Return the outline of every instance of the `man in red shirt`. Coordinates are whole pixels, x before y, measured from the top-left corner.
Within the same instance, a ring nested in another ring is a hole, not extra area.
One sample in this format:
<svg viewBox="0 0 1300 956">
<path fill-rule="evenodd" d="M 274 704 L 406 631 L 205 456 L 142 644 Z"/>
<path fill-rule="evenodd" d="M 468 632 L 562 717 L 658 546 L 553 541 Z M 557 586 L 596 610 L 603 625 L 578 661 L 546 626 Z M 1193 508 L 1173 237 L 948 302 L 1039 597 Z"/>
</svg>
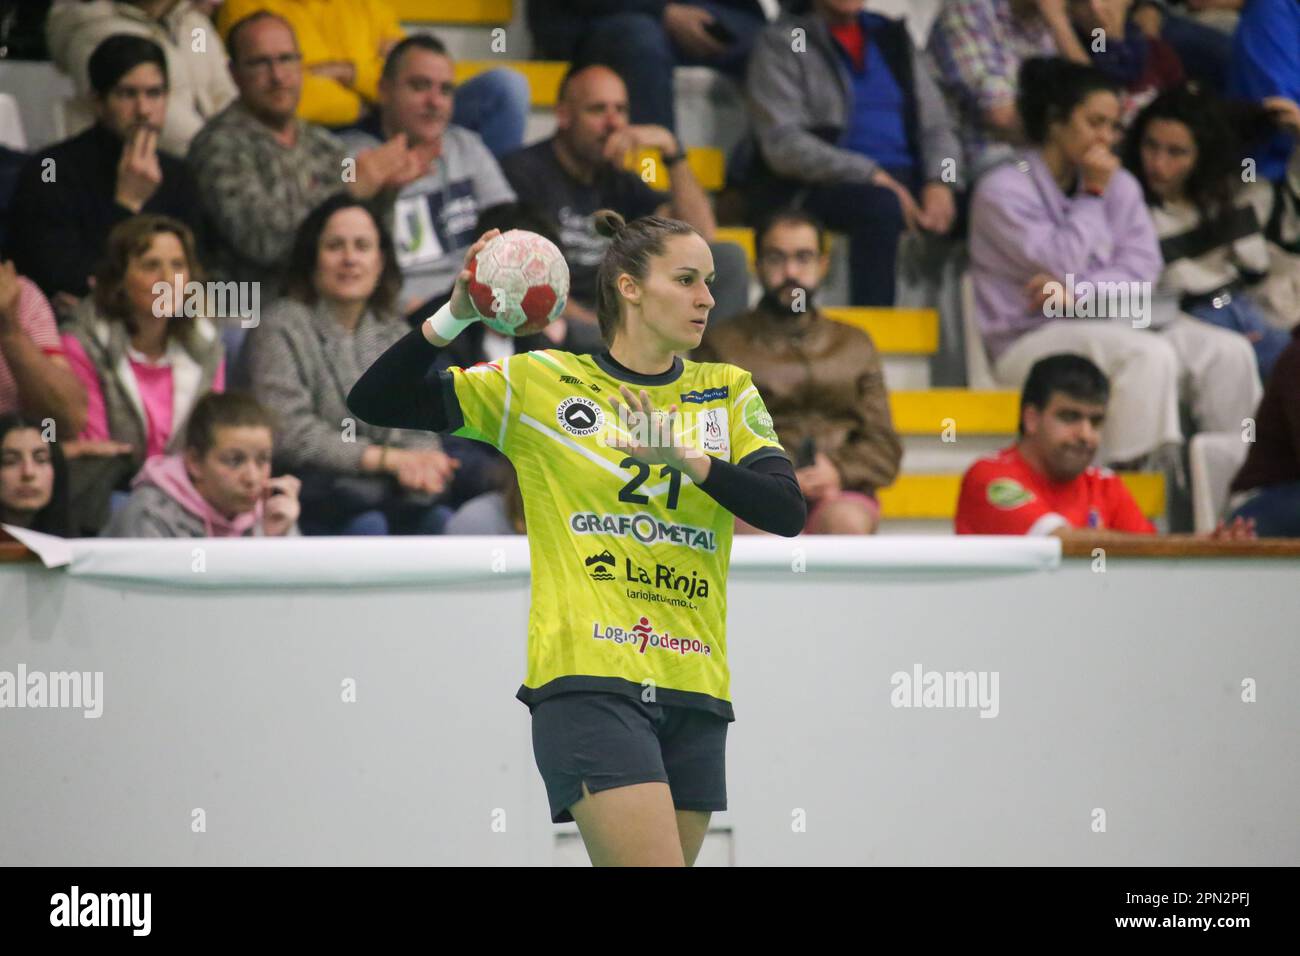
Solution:
<svg viewBox="0 0 1300 956">
<path fill-rule="evenodd" d="M 1117 475 L 1108 469 L 1092 466 L 1101 436 L 1109 388 L 1105 374 L 1085 356 L 1058 353 L 1040 360 L 1032 367 L 1021 396 L 1020 441 L 993 456 L 976 461 L 963 477 L 955 522 L 957 534 L 1026 534 L 1097 537 L 1099 533 L 1154 534 L 1156 530 Z M 1254 538 L 1252 525 L 1240 521 L 1216 531 L 1213 537 Z"/>
</svg>

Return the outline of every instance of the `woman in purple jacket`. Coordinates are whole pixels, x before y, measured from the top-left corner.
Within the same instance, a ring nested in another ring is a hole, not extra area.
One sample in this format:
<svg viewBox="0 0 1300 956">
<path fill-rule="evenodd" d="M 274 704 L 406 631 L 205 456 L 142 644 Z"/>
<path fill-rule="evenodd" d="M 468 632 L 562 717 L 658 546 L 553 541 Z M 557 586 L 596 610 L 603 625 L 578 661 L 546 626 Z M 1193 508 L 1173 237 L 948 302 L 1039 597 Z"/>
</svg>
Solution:
<svg viewBox="0 0 1300 956">
<path fill-rule="evenodd" d="M 1155 299 L 1154 290 L 1163 265 L 1156 234 L 1139 185 L 1113 152 L 1121 134 L 1118 84 L 1095 68 L 1057 59 L 1026 60 L 1020 75 L 1018 103 L 1030 149 L 984 176 L 975 188 L 971 216 L 971 272 L 977 318 L 994 376 L 1005 388 L 1019 389 L 1034 362 L 1050 354 L 1075 353 L 1088 357 L 1105 372 L 1113 385 L 1100 461 L 1133 462 L 1182 439 L 1178 413 L 1179 385 L 1183 382 L 1199 429 L 1234 430 L 1252 414 L 1262 392 L 1251 347 L 1241 336 L 1177 315 L 1176 303 Z"/>
</svg>

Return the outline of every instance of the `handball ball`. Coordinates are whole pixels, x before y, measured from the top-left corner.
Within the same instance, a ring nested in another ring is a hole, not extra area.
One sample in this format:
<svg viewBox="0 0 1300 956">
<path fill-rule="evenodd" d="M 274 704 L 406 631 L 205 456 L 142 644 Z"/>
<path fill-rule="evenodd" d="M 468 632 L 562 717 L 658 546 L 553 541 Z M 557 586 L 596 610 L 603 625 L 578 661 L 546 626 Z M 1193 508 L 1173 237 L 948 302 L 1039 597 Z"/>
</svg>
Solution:
<svg viewBox="0 0 1300 956">
<path fill-rule="evenodd" d="M 503 335 L 522 336 L 539 332 L 564 311 L 569 288 L 569 270 L 562 254 L 555 244 L 538 234 L 523 230 L 510 230 L 492 239 L 471 261 L 468 290 L 472 303 L 486 326 Z"/>
</svg>

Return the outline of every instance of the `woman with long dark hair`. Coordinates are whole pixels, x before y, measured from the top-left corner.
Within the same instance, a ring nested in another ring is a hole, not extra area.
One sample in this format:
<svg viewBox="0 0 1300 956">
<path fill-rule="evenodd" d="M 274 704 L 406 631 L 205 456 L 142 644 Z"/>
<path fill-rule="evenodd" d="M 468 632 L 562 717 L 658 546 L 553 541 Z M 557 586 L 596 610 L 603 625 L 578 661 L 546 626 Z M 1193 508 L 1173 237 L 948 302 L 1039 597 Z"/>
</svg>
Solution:
<svg viewBox="0 0 1300 956">
<path fill-rule="evenodd" d="M 650 216 L 626 223 L 615 212 L 596 213 L 597 230 L 612 239 L 598 272 L 597 315 L 607 349 L 593 356 L 548 349 L 439 373 L 434 366 L 441 348 L 478 318 L 467 293 L 468 267 L 460 273 L 450 302 L 377 360 L 348 396 L 355 414 L 374 423 L 465 435 L 497 446 L 516 466 L 523 498 L 532 569 L 528 670 L 517 697 L 531 709 L 535 757 L 547 789 L 553 822 L 575 820 L 596 865 L 692 865 L 713 811 L 726 809 L 725 738 L 733 714 L 726 657 L 725 588 L 735 516 L 766 531 L 794 537 L 807 520 L 805 500 L 750 373 L 729 364 L 685 362 L 679 355 L 699 346 L 712 305 L 713 258 L 706 241 L 687 223 Z M 496 234 L 491 230 L 470 248 L 465 264 Z"/>
<path fill-rule="evenodd" d="M 0 415 L 0 522 L 54 535 L 67 536 L 70 532 L 68 516 L 68 487 L 67 470 L 63 454 L 56 441 L 46 441 L 42 425 L 14 413 Z"/>
<path fill-rule="evenodd" d="M 1101 461 L 1110 463 L 1131 462 L 1183 441 L 1179 415 L 1179 383 L 1187 381 L 1196 424 L 1206 430 L 1232 430 L 1253 412 L 1262 390 L 1251 348 L 1241 337 L 1159 308 L 1153 292 L 1162 266 L 1156 234 L 1138 182 L 1122 167 L 1114 149 L 1119 140 L 1120 100 L 1117 82 L 1094 68 L 1059 59 L 1026 60 L 1019 81 L 1018 107 L 1031 148 L 979 180 L 972 203 L 970 254 L 975 307 L 995 378 L 1006 388 L 1019 389 L 1038 359 L 1064 351 L 1086 356 L 1108 376 L 1112 389 Z"/>
<path fill-rule="evenodd" d="M 1255 350 L 1261 379 L 1266 381 L 1278 356 L 1287 346 L 1291 337 L 1271 322 L 1249 288 L 1266 278 L 1270 264 L 1264 226 L 1274 193 L 1269 183 L 1242 183 L 1241 149 L 1234 131 L 1217 98 L 1183 87 L 1163 93 L 1141 111 L 1128 134 L 1123 155 L 1125 166 L 1141 183 L 1159 238 L 1164 266 L 1160 280 L 1160 291 L 1177 299 L 1181 311 L 1205 322 L 1244 335 Z"/>
</svg>

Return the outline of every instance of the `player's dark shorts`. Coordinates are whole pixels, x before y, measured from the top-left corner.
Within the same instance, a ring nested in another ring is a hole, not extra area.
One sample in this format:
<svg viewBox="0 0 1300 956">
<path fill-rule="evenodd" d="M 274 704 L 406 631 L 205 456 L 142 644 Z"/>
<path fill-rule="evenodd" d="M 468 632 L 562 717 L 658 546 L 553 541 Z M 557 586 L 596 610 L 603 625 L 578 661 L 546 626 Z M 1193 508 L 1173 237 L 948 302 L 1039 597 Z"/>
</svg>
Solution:
<svg viewBox="0 0 1300 956">
<path fill-rule="evenodd" d="M 546 786 L 552 818 L 555 824 L 574 820 L 568 809 L 582 798 L 583 781 L 590 793 L 646 782 L 668 782 L 676 810 L 717 811 L 726 810 L 725 749 L 728 720 L 698 709 L 656 704 L 613 693 L 581 691 L 562 694 L 545 699 L 532 708 L 532 736 L 536 761 Z"/>
</svg>

